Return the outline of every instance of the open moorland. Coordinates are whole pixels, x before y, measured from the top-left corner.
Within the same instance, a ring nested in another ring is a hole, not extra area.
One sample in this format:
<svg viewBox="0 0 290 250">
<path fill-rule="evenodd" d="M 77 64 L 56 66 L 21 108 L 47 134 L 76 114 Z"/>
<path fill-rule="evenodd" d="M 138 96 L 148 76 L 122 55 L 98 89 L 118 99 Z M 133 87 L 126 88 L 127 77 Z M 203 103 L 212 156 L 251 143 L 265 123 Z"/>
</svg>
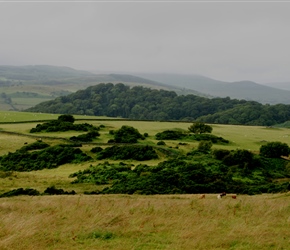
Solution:
<svg viewBox="0 0 290 250">
<path fill-rule="evenodd" d="M 87 161 L 69 162 L 56 167 L 25 171 L 0 171 L 0 194 L 21 188 L 26 189 L 38 190 L 41 195 L 29 196 L 16 196 L 0 198 L 0 249 L 289 249 L 290 241 L 289 227 L 290 223 L 290 195 L 286 192 L 267 193 L 256 195 L 238 194 L 237 199 L 232 199 L 230 194 L 221 199 L 217 199 L 217 193 L 206 193 L 205 198 L 200 199 L 199 193 L 187 194 L 141 195 L 136 192 L 132 195 L 124 194 L 93 194 L 111 185 L 111 182 L 72 182 L 78 178 L 70 176 L 74 173 L 88 169 L 91 165 L 104 164 L 119 164 L 120 160 L 112 159 L 98 159 L 92 151 L 95 147 L 110 148 L 108 141 L 114 139 L 114 132 L 124 126 L 132 126 L 142 134 L 148 133 L 144 140 L 138 140 L 138 145 L 156 146 L 159 141 L 155 134 L 168 130 L 187 132 L 191 122 L 168 122 L 134 121 L 101 117 L 75 116 L 75 124 L 87 123 L 100 128 L 99 135 L 90 142 L 82 143 L 81 151 L 92 158 Z M 50 120 L 58 119 L 58 115 L 34 113 L 0 112 L 0 157 L 13 153 L 27 145 L 33 144 L 38 140 L 51 146 L 69 143 L 70 139 L 85 133 L 81 131 L 66 131 L 30 133 L 31 129 Z M 213 143 L 212 150 L 217 149 L 235 150 L 242 149 L 258 154 L 260 147 L 268 142 L 277 141 L 289 144 L 290 129 L 284 128 L 249 126 L 219 125 L 211 125 L 213 135 L 227 139 L 229 143 Z M 194 152 L 199 146 L 199 142 L 186 137 L 178 140 L 165 140 L 164 150 L 157 151 L 158 158 L 140 161 L 132 159 L 122 160 L 123 164 L 129 164 L 136 167 L 139 163 L 153 167 L 170 158 L 165 152 L 177 152 L 183 155 Z M 74 191 L 76 195 L 48 195 L 43 193 L 49 187 L 53 187 L 57 190 Z"/>
</svg>

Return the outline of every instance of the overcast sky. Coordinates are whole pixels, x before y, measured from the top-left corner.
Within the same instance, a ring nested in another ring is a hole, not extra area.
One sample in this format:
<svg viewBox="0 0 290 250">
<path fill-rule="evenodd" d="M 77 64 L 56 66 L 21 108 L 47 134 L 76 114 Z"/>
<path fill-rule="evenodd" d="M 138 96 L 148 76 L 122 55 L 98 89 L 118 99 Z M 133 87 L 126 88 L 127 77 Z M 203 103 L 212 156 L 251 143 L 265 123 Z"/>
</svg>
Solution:
<svg viewBox="0 0 290 250">
<path fill-rule="evenodd" d="M 283 81 L 290 81 L 290 1 L 257 2 L 229 2 L 221 1 L 217 2 L 171 1 L 164 2 L 144 1 L 140 2 L 126 1 L 63 1 L 59 2 L 55 1 L 12 1 L 0 1 L 0 65 L 30 65 L 43 64 L 74 67 L 72 68 L 98 71 L 179 73 L 204 75 L 218 80 L 230 81 L 251 80 L 260 83 Z"/>
</svg>

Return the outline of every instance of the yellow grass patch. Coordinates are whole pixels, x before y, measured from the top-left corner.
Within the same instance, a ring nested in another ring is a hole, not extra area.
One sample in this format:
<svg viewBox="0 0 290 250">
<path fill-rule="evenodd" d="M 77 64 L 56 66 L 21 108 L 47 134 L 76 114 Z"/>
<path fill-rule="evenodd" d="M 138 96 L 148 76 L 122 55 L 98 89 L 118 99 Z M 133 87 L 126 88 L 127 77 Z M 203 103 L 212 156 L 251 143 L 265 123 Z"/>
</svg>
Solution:
<svg viewBox="0 0 290 250">
<path fill-rule="evenodd" d="M 290 196 L 286 194 L 274 195 L 241 196 L 236 199 L 226 198 L 218 200 L 214 194 L 208 194 L 205 199 L 198 199 L 198 195 L 157 195 L 153 196 L 123 195 L 94 195 L 23 197 L 5 198 L 1 200 L 0 227 L 0 249 L 112 249 L 224 249 L 288 249 L 290 242 L 290 204 L 289 206 Z"/>
</svg>

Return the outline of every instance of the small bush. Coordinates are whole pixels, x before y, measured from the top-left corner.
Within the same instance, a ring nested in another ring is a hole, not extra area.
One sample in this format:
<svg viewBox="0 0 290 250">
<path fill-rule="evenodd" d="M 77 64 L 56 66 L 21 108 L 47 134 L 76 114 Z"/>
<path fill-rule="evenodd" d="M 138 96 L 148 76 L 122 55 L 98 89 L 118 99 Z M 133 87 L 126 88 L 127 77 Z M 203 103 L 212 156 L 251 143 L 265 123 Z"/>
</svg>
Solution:
<svg viewBox="0 0 290 250">
<path fill-rule="evenodd" d="M 25 189 L 21 188 L 17 188 L 19 189 L 15 189 L 4 193 L 0 195 L 1 199 L 3 197 L 9 197 L 22 195 L 26 195 L 35 196 L 40 195 L 39 191 L 38 191 L 34 189 L 28 188 Z"/>
<path fill-rule="evenodd" d="M 47 188 L 46 189 L 44 192 L 44 194 L 49 195 L 61 195 L 65 194 L 70 195 L 74 195 L 77 193 L 73 190 L 69 192 L 67 191 L 62 190 L 64 189 L 58 189 L 54 187 L 56 186 L 52 186 Z"/>
<path fill-rule="evenodd" d="M 157 140 L 177 140 L 185 137 L 187 135 L 185 134 L 184 133 L 180 131 L 167 130 L 156 134 L 155 136 Z"/>
<path fill-rule="evenodd" d="M 97 153 L 102 151 L 103 149 L 100 147 L 95 147 L 90 150 L 92 153 Z"/>
</svg>

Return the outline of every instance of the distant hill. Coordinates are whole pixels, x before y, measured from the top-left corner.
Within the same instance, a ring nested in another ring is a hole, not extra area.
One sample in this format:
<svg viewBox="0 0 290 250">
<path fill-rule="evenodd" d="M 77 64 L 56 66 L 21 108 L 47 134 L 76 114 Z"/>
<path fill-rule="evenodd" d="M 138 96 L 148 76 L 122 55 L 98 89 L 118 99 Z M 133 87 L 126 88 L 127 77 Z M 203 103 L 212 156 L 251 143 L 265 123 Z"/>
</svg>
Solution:
<svg viewBox="0 0 290 250">
<path fill-rule="evenodd" d="M 272 83 L 266 83 L 262 84 L 264 85 L 275 88 L 279 89 L 286 90 L 290 91 L 290 82 L 274 82 Z"/>
<path fill-rule="evenodd" d="M 264 105 L 258 102 L 241 100 L 226 98 L 207 98 L 194 95 L 178 95 L 173 91 L 159 90 L 147 88 L 140 86 L 129 87 L 121 83 L 116 84 L 108 83 L 106 84 L 102 83 L 76 92 L 66 96 L 62 96 L 50 101 L 44 102 L 26 110 L 32 112 L 85 115 L 104 116 L 118 117 L 141 120 L 177 120 L 192 121 L 196 120 L 209 123 L 232 124 L 257 125 L 263 125 L 268 126 L 283 123 L 290 120 L 290 105 Z"/>
<path fill-rule="evenodd" d="M 0 110 L 23 110 L 33 106 L 44 101 L 51 100 L 57 97 L 67 95 L 88 87 L 101 83 L 123 83 L 129 86 L 139 86 L 148 87 L 152 89 L 162 89 L 175 92 L 179 95 L 186 95 L 191 94 L 208 98 L 219 97 L 228 97 L 243 100 L 251 100 L 259 102 L 263 104 L 290 104 L 290 90 L 284 90 L 259 84 L 251 81 L 229 82 L 220 81 L 198 75 L 164 74 L 97 74 L 86 71 L 73 69 L 68 67 L 62 67 L 46 65 L 32 65 L 28 66 L 0 66 L 0 93 L 5 94 L 7 98 L 0 98 Z M 284 86 L 288 86 L 285 82 Z"/>
<path fill-rule="evenodd" d="M 198 75 L 191 75 L 169 74 L 136 74 L 141 77 L 142 77 L 163 83 L 173 86 L 183 88 L 192 89 L 196 91 L 216 97 L 227 97 L 239 99 L 250 100 L 256 101 L 265 104 L 276 104 L 281 103 L 286 104 L 290 104 L 290 90 L 287 91 L 249 81 L 227 82 L 215 80 L 210 78 Z"/>
<path fill-rule="evenodd" d="M 63 96 L 100 83 L 123 83 L 130 86 L 145 86 L 154 89 L 159 89 L 172 90 L 179 94 L 193 94 L 201 96 L 210 96 L 198 92 L 198 91 L 181 88 L 135 76 L 126 74 L 94 74 L 87 71 L 77 70 L 67 67 L 61 67 L 45 65 L 37 65 L 33 66 L 0 66 L 0 94 L 2 93 L 10 99 L 0 98 L 0 110 L 23 110 L 33 106 L 44 101 L 51 100 L 59 96 Z"/>
<path fill-rule="evenodd" d="M 64 67 L 45 65 L 30 65 L 28 66 L 0 66 L 0 78 L 5 78 L 6 80 L 33 81 L 41 81 L 50 80 L 63 79 L 88 76 L 92 76 L 95 75 L 87 71 L 76 70 L 68 67 Z"/>
</svg>

